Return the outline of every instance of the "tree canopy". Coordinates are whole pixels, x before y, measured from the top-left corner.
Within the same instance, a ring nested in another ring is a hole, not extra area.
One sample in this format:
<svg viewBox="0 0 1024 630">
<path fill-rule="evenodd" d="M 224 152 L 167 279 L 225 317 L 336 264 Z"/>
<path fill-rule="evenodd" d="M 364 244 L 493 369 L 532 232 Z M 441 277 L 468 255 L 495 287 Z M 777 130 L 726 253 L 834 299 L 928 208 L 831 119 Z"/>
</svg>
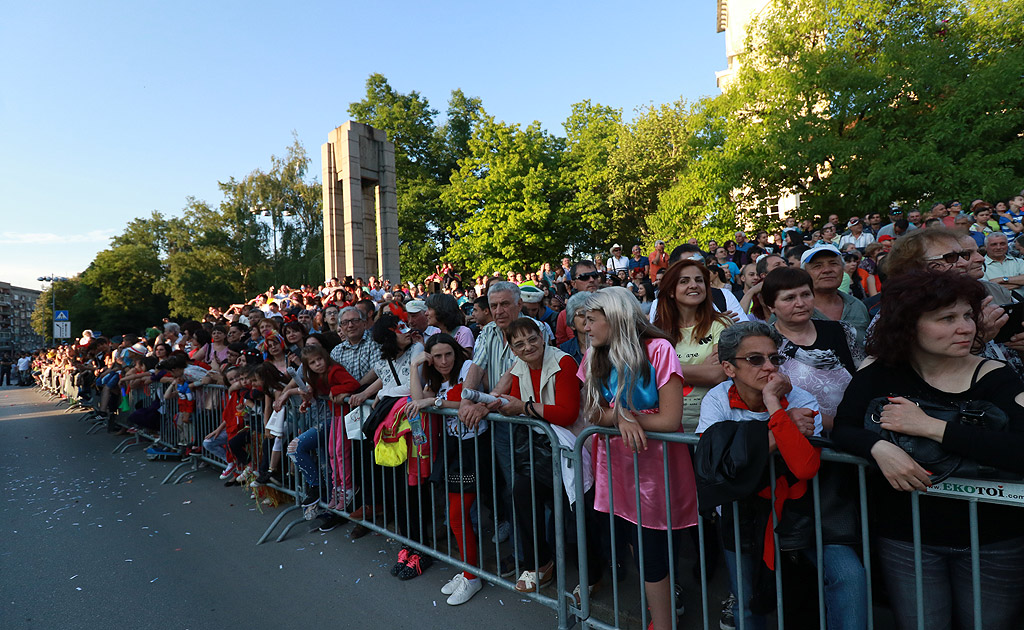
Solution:
<svg viewBox="0 0 1024 630">
<path fill-rule="evenodd" d="M 658 238 L 675 245 L 688 238 L 721 240 L 740 227 L 777 227 L 776 205 L 781 195 L 799 193 L 798 219 L 838 214 L 842 219 L 896 203 L 912 205 L 953 198 L 1000 200 L 1019 190 L 1024 179 L 1024 44 L 1020 31 L 1024 0 L 775 0 L 752 22 L 741 67 L 726 90 L 718 96 L 639 107 L 628 120 L 620 110 L 587 99 L 575 104 L 557 134 L 535 122 L 525 125 L 495 119 L 478 98 L 454 88 L 442 115 L 419 91 L 400 92 L 380 73 L 368 76 L 363 97 L 347 107 L 353 119 L 383 130 L 395 145 L 401 270 L 404 280 L 422 280 L 443 258 L 474 274 L 530 270 L 566 255 L 579 259 L 607 249 L 610 243 L 651 245 Z M 211 303 L 225 304 L 274 285 L 319 281 L 323 266 L 321 184 L 308 176 L 310 159 L 297 139 L 282 157 L 271 156 L 271 168 L 219 183 L 224 199 L 217 205 L 190 198 L 177 218 L 156 213 L 132 221 L 78 278 L 58 284 L 58 299 L 72 310 L 73 320 L 102 328 L 148 325 L 168 307 L 174 317 L 198 317 Z M 48 335 L 49 292 L 37 307 L 37 330 Z"/>
</svg>

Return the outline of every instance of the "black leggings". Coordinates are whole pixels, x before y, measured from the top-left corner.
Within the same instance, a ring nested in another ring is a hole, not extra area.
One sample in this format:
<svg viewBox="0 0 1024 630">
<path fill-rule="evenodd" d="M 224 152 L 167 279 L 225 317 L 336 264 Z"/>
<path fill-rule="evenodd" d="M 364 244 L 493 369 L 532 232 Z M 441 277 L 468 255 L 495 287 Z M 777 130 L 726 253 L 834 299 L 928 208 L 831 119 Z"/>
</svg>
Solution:
<svg viewBox="0 0 1024 630">
<path fill-rule="evenodd" d="M 623 524 L 630 537 L 635 564 L 640 567 L 640 553 L 638 532 L 642 535 L 644 570 L 644 581 L 649 582 L 657 582 L 666 578 L 669 574 L 669 563 L 674 559 L 669 556 L 668 531 L 640 527 L 617 516 L 615 522 Z M 675 528 L 672 532 L 672 539 L 673 551 L 678 555 L 684 530 Z"/>
</svg>

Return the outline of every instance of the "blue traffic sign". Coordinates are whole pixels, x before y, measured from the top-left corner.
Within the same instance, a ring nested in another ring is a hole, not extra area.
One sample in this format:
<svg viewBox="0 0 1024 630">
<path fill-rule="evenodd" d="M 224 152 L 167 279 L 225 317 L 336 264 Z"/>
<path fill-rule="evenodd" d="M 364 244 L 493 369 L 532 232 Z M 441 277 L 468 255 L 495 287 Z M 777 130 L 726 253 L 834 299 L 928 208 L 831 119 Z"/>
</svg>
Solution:
<svg viewBox="0 0 1024 630">
<path fill-rule="evenodd" d="M 64 322 L 69 321 L 69 315 L 67 310 L 59 310 L 54 312 L 54 322 L 66 321 Z"/>
</svg>

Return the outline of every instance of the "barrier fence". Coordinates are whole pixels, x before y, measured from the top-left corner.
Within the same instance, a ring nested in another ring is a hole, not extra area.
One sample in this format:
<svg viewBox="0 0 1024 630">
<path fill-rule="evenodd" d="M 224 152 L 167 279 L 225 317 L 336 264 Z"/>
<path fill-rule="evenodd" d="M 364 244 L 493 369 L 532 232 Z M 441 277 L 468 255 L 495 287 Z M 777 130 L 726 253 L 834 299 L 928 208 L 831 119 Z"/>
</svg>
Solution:
<svg viewBox="0 0 1024 630">
<path fill-rule="evenodd" d="M 243 412 L 253 472 L 245 482 L 267 467 L 276 441 L 281 448 L 279 480 L 268 486 L 288 499 L 283 509 L 256 543 L 266 542 L 290 514 L 292 518 L 275 539 L 280 543 L 294 527 L 315 516 L 332 514 L 392 538 L 414 551 L 513 591 L 519 575 L 550 563 L 553 580 L 521 595 L 554 610 L 560 630 L 574 626 L 601 629 L 648 626 L 650 601 L 644 580 L 650 559 L 643 551 L 655 539 L 647 529 L 679 532 L 663 536 L 667 547 L 669 609 L 676 611 L 685 600 L 687 610 L 683 617 L 671 616 L 672 628 L 719 627 L 715 614 L 728 587 L 722 585 L 719 539 L 731 538 L 733 550 L 746 549 L 752 541 L 741 538 L 741 501 L 720 507 L 718 514 L 706 510 L 694 527 L 679 530 L 671 508 L 664 514 L 644 514 L 641 469 L 651 472 L 651 461 L 633 453 L 631 479 L 621 477 L 630 467 L 613 466 L 611 457 L 605 457 L 603 474 L 588 487 L 592 473 L 599 473 L 589 454 L 601 443 L 607 453 L 619 434 L 611 428 L 588 427 L 566 445 L 550 424 L 532 419 L 491 414 L 474 432 L 457 421 L 457 410 L 428 408 L 420 418 L 423 443 L 417 444 L 418 431 L 407 434 L 413 457 L 397 466 L 381 466 L 375 458 L 372 439 L 350 439 L 369 416 L 360 406 L 346 424 L 347 405 L 317 398 L 304 407 L 295 395 L 285 405 L 285 422 L 278 438 L 265 429 L 268 415 L 260 404 Z M 834 498 L 831 475 L 838 475 L 847 492 L 855 487 L 858 543 L 844 545 L 863 568 L 863 607 L 868 628 L 891 627 L 884 605 L 875 606 L 877 549 L 872 546 L 872 517 L 869 499 L 869 462 L 828 448 L 829 442 L 814 438 L 832 472 L 815 476 L 810 482 L 814 535 L 813 548 L 801 551 L 813 566 L 817 586 L 814 596 L 792 594 L 791 566 L 778 529 L 775 458 L 769 459 L 770 505 L 775 562 L 775 604 L 766 621 L 780 628 L 801 626 L 786 618 L 794 608 L 816 607 L 816 625 L 823 629 L 834 625 L 827 619 L 829 548 L 823 537 L 823 502 Z M 159 404 L 159 430 L 140 429 L 113 450 L 118 453 L 148 443 L 171 452 L 184 446 L 198 447 L 220 425 L 225 411 L 225 387 L 197 387 L 190 437 L 176 426 L 177 396 L 165 397 L 163 384 L 155 383 L 127 391 L 129 412 L 119 414 L 118 423 L 127 429 L 130 412 Z M 970 517 L 971 601 L 973 628 L 983 628 L 978 506 L 986 503 L 1017 506 L 1024 504 L 1024 484 L 948 479 L 930 488 L 927 494 L 966 502 Z M 665 505 L 673 505 L 672 443 L 692 450 L 700 438 L 693 434 L 647 433 L 648 443 L 660 445 L 660 463 Z M 925 630 L 920 495 L 912 492 L 915 603 L 918 629 Z M 203 448 L 175 466 L 162 483 L 177 482 L 205 467 L 224 471 L 230 455 Z M 38 380 L 46 392 L 73 403 L 68 380 L 44 371 Z M 751 568 L 739 552 L 735 558 L 736 599 L 747 602 Z M 615 515 L 614 502 L 626 500 L 634 503 L 638 536 Z M 637 559 L 637 583 L 625 580 L 630 545 Z M 762 621 L 735 615 L 737 629 L 761 628 Z M 594 494 L 602 490 L 608 501 L 607 512 L 594 510 Z M 607 572 L 598 591 L 590 592 L 591 577 Z M 724 511 L 732 512 L 732 527 L 727 532 L 721 525 Z M 505 522 L 511 525 L 511 536 L 503 541 Z M 616 488 L 633 488 L 627 498 Z"/>
</svg>

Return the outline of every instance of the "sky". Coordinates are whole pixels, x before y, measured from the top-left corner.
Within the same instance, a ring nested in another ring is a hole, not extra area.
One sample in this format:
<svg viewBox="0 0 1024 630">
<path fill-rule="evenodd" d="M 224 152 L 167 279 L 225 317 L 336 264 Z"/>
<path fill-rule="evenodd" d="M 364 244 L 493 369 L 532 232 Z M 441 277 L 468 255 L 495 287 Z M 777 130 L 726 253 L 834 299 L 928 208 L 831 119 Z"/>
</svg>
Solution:
<svg viewBox="0 0 1024 630">
<path fill-rule="evenodd" d="M 638 107 L 718 94 L 714 72 L 726 67 L 724 34 L 716 34 L 716 0 L 651 1 L 634 3 L 597 1 L 436 2 L 381 0 L 374 2 L 75 2 L 9 3 L 0 22 L 0 196 L 0 281 L 40 289 L 39 275 L 75 276 L 133 219 L 156 212 L 179 217 L 189 195 L 216 204 L 223 199 L 216 183 L 270 167 L 271 155 L 284 155 L 295 133 L 313 159 L 309 171 L 320 179 L 319 148 L 330 130 L 348 121 L 347 106 L 364 97 L 367 76 L 381 72 L 398 92 L 417 91 L 442 113 L 453 88 L 480 98 L 486 111 L 498 120 L 525 125 L 535 121 L 559 136 L 572 104 L 585 99 L 621 109 L 627 121 Z"/>
</svg>

